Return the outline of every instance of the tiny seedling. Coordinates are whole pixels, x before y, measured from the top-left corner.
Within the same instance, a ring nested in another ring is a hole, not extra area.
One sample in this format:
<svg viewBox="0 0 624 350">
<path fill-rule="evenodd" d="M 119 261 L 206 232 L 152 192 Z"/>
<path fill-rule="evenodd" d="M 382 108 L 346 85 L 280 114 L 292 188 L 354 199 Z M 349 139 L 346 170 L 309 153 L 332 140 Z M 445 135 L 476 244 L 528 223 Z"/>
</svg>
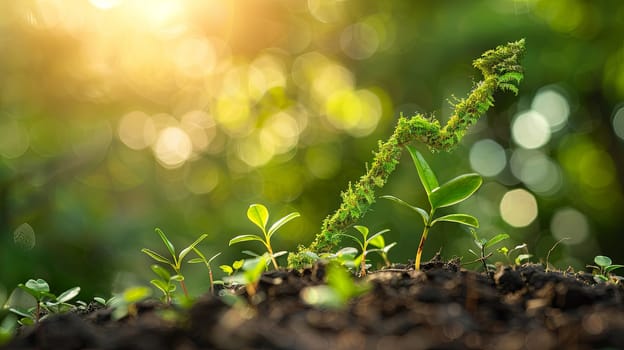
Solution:
<svg viewBox="0 0 624 350">
<path fill-rule="evenodd" d="M 37 323 L 49 314 L 65 312 L 71 310 L 74 306 L 67 303 L 72 299 L 78 295 L 80 291 L 80 287 L 73 287 L 61 293 L 58 297 L 50 292 L 49 284 L 43 279 L 30 279 L 24 284 L 20 284 L 17 286 L 35 298 L 36 305 L 27 310 L 23 310 L 15 308 L 9 308 L 10 311 L 22 317 L 18 322 L 23 325 L 29 325 Z M 45 315 L 41 316 L 43 312 Z"/>
<path fill-rule="evenodd" d="M 372 288 L 370 284 L 365 282 L 361 283 L 356 283 L 353 279 L 351 274 L 342 266 L 335 262 L 330 262 L 326 267 L 326 285 L 321 285 L 304 288 L 301 293 L 301 297 L 307 304 L 319 307 L 336 309 L 345 307 L 351 299 L 362 295 L 366 293 Z"/>
<path fill-rule="evenodd" d="M 256 295 L 259 282 L 270 261 L 269 254 L 266 253 L 261 256 L 251 259 L 245 260 L 242 267 L 242 272 L 240 272 L 225 278 L 226 281 L 232 283 L 245 285 L 246 290 L 248 295 L 252 298 Z"/>
<path fill-rule="evenodd" d="M 378 235 L 370 239 L 370 245 L 379 248 L 373 251 L 380 254 L 383 260 L 386 267 L 390 267 L 391 263 L 388 257 L 388 253 L 398 242 L 393 242 L 389 244 L 386 244 L 383 235 Z"/>
<path fill-rule="evenodd" d="M 430 204 L 431 208 L 429 212 L 421 208 L 411 205 L 396 197 L 387 195 L 381 197 L 398 203 L 417 212 L 422 218 L 424 223 L 424 227 L 420 242 L 417 251 L 415 261 L 415 269 L 419 271 L 422 252 L 428 234 L 431 227 L 439 222 L 454 222 L 473 227 L 479 227 L 478 220 L 473 216 L 466 214 L 450 214 L 434 218 L 434 215 L 437 209 L 450 206 L 461 202 L 467 199 L 479 188 L 482 183 L 482 178 L 477 174 L 463 174 L 440 186 L 437 179 L 433 171 L 420 153 L 413 146 L 406 146 L 412 158 L 422 184 L 424 188 Z"/>
<path fill-rule="evenodd" d="M 194 264 L 195 263 L 204 263 L 208 271 L 210 284 L 210 290 L 213 295 L 214 293 L 214 287 L 215 283 L 212 269 L 211 264 L 211 262 L 221 254 L 220 252 L 214 255 L 209 259 L 205 259 L 207 258 L 196 248 L 193 248 L 194 252 L 200 257 L 189 260 L 188 263 Z"/>
<path fill-rule="evenodd" d="M 470 229 L 473 239 L 473 241 L 479 249 L 478 253 L 471 249 L 467 250 L 478 258 L 476 261 L 481 261 L 483 265 L 485 273 L 489 273 L 488 265 L 486 261 L 493 253 L 491 252 L 486 254 L 486 249 L 491 247 L 496 244 L 511 237 L 508 234 L 504 233 L 497 234 L 489 239 L 479 237 L 475 229 Z"/>
<path fill-rule="evenodd" d="M 157 228 L 156 231 L 158 233 L 170 254 L 173 259 L 169 259 L 152 250 L 145 248 L 140 250 L 158 262 L 164 263 L 170 266 L 175 272 L 176 278 L 183 290 L 184 294 L 187 299 L 189 298 L 188 292 L 185 284 L 183 275 L 181 273 L 181 265 L 186 255 L 190 252 L 203 240 L 207 237 L 207 234 L 203 234 L 189 246 L 185 248 L 176 256 L 176 251 L 174 246 L 166 236 L 163 231 Z"/>
<path fill-rule="evenodd" d="M 524 262 L 529 260 L 533 255 L 528 253 L 528 247 L 526 243 L 523 243 L 512 248 L 504 247 L 499 248 L 497 251 L 504 255 L 509 263 L 512 263 L 516 265 L 520 265 Z M 518 254 L 515 259 L 512 260 L 513 253 L 524 251 L 522 254 Z"/>
<path fill-rule="evenodd" d="M 340 235 L 348 237 L 357 242 L 361 249 L 361 253 L 356 259 L 356 263 L 359 262 L 360 268 L 360 276 L 366 276 L 366 255 L 370 252 L 380 250 L 376 249 L 368 250 L 368 247 L 372 240 L 380 236 L 384 233 L 390 231 L 387 229 L 383 230 L 376 233 L 369 237 L 369 229 L 366 227 L 357 225 L 353 227 L 361 234 L 362 239 L 350 234 L 342 234 Z"/>
<path fill-rule="evenodd" d="M 260 204 L 251 204 L 247 211 L 247 216 L 250 221 L 260 228 L 263 236 L 251 234 L 241 235 L 235 237 L 230 240 L 229 245 L 230 245 L 247 241 L 261 241 L 266 248 L 275 269 L 279 269 L 277 262 L 275 258 L 279 255 L 274 254 L 271 244 L 271 239 L 277 230 L 290 221 L 300 216 L 299 212 L 294 212 L 287 215 L 276 221 L 268 230 L 267 227 L 269 217 L 269 213 L 266 207 Z M 279 252 L 281 256 L 286 252 Z"/>
<path fill-rule="evenodd" d="M 359 265 L 356 262 L 356 257 L 358 256 L 358 252 L 357 248 L 353 247 L 344 247 L 334 253 L 329 252 L 327 253 L 322 253 L 319 255 L 313 252 L 308 251 L 304 252 L 311 262 L 315 262 L 321 260 L 330 262 L 334 262 L 341 266 L 343 266 L 349 270 L 354 269 Z"/>
<path fill-rule="evenodd" d="M 612 281 L 617 284 L 623 277 L 611 275 L 611 272 L 616 269 L 624 267 L 624 265 L 612 264 L 612 259 L 606 256 L 599 255 L 594 257 L 594 263 L 598 266 L 591 265 L 587 266 L 593 268 L 594 281 L 599 282 L 605 282 Z"/>
<path fill-rule="evenodd" d="M 151 296 L 152 291 L 149 287 L 141 286 L 126 288 L 123 292 L 114 295 L 106 304 L 110 306 L 113 310 L 111 315 L 114 320 L 119 320 L 127 316 L 135 317 L 137 313 L 136 303 L 141 301 Z"/>
<path fill-rule="evenodd" d="M 160 278 L 158 279 L 153 279 L 149 282 L 153 285 L 163 293 L 163 297 L 164 301 L 167 305 L 171 304 L 172 300 L 172 296 L 176 289 L 176 285 L 174 284 L 174 280 L 179 282 L 183 280 L 183 276 L 179 275 L 172 275 L 164 268 L 159 265 L 155 264 L 151 266 L 152 271 Z"/>
<path fill-rule="evenodd" d="M 242 268 L 245 261 L 244 259 L 240 259 L 242 260 L 237 260 L 233 262 L 231 266 L 229 265 L 223 264 L 225 265 L 220 265 L 219 268 L 229 276 L 233 275 L 235 273 Z"/>
</svg>

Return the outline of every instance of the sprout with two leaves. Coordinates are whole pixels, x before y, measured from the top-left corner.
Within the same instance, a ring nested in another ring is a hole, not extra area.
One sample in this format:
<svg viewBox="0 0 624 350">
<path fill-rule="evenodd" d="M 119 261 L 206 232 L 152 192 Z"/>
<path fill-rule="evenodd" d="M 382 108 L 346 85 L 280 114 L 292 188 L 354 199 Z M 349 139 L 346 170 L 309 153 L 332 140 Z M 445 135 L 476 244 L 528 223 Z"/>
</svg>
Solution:
<svg viewBox="0 0 624 350">
<path fill-rule="evenodd" d="M 426 192 L 429 203 L 431 208 L 429 212 L 419 207 L 413 206 L 402 200 L 393 196 L 382 196 L 381 198 L 389 199 L 417 212 L 422 218 L 424 223 L 424 227 L 420 242 L 417 251 L 415 261 L 415 269 L 419 270 L 424 243 L 432 226 L 439 222 L 455 222 L 475 228 L 479 226 L 478 221 L 475 217 L 467 214 L 450 214 L 442 216 L 436 218 L 434 215 L 437 209 L 450 206 L 461 202 L 465 200 L 475 193 L 482 183 L 482 177 L 475 173 L 461 175 L 440 186 L 434 173 L 421 154 L 413 146 L 406 146 L 412 158 L 422 184 Z"/>
<path fill-rule="evenodd" d="M 265 246 L 275 269 L 280 269 L 275 258 L 288 253 L 285 251 L 274 253 L 271 243 L 271 239 L 277 230 L 290 221 L 300 216 L 299 212 L 293 212 L 277 220 L 271 227 L 267 229 L 269 214 L 268 210 L 263 204 L 251 204 L 247 211 L 247 216 L 249 220 L 261 229 L 262 235 L 247 234 L 237 236 L 231 239 L 229 243 L 230 246 L 234 244 L 249 241 L 260 241 Z"/>
</svg>

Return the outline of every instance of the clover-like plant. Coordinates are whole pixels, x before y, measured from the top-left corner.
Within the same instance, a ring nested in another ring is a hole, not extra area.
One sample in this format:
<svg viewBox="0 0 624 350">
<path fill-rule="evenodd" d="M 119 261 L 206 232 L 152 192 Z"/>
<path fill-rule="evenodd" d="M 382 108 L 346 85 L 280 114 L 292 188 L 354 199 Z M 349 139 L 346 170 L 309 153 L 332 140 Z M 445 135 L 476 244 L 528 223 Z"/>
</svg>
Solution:
<svg viewBox="0 0 624 350">
<path fill-rule="evenodd" d="M 488 265 L 486 261 L 493 253 L 491 252 L 486 254 L 486 249 L 491 247 L 510 237 L 507 233 L 501 233 L 494 236 L 488 239 L 483 238 L 479 237 L 476 230 L 470 229 L 473 239 L 473 241 L 479 249 L 478 253 L 470 249 L 467 250 L 478 258 L 476 261 L 481 261 L 483 265 L 485 273 L 489 273 Z"/>
<path fill-rule="evenodd" d="M 10 311 L 22 317 L 18 322 L 23 325 L 30 325 L 38 322 L 51 313 L 57 313 L 69 311 L 74 307 L 68 302 L 79 294 L 81 287 L 74 287 L 65 291 L 58 296 L 51 293 L 49 285 L 44 279 L 29 279 L 26 283 L 18 285 L 19 288 L 25 291 L 35 299 L 36 305 L 26 310 L 22 310 L 17 308 L 9 308 Z"/>
<path fill-rule="evenodd" d="M 370 239 L 370 245 L 378 248 L 373 251 L 379 254 L 382 258 L 386 267 L 390 267 L 391 263 L 388 257 L 388 253 L 390 249 L 396 246 L 397 242 L 393 242 L 389 244 L 386 244 L 385 240 L 383 235 L 378 235 Z"/>
<path fill-rule="evenodd" d="M 215 282 L 211 265 L 211 262 L 221 254 L 221 252 L 218 253 L 214 255 L 209 259 L 205 259 L 207 258 L 196 248 L 193 248 L 194 252 L 200 257 L 189 260 L 188 263 L 194 264 L 195 263 L 204 263 L 208 271 L 210 284 L 210 290 L 213 295 L 214 293 L 214 288 Z"/>
<path fill-rule="evenodd" d="M 340 234 L 350 238 L 356 242 L 360 246 L 361 250 L 361 254 L 356 258 L 356 262 L 359 262 L 360 268 L 360 276 L 366 276 L 366 257 L 368 253 L 373 251 L 377 251 L 379 249 L 375 249 L 369 250 L 368 248 L 369 244 L 376 238 L 389 231 L 389 228 L 378 232 L 369 237 L 369 229 L 364 226 L 357 225 L 353 227 L 361 234 L 362 239 L 350 234 Z"/>
<path fill-rule="evenodd" d="M 243 267 L 245 260 L 243 259 L 242 259 L 234 261 L 231 265 L 224 264 L 219 266 L 219 268 L 229 276 L 233 275 L 235 273 Z"/>
<path fill-rule="evenodd" d="M 612 259 L 607 256 L 597 255 L 594 259 L 594 263 L 598 266 L 590 265 L 588 266 L 593 268 L 594 281 L 599 282 L 605 282 L 612 281 L 617 284 L 623 277 L 613 275 L 610 273 L 616 269 L 624 267 L 624 265 L 614 264 L 612 263 Z"/>
<path fill-rule="evenodd" d="M 439 222 L 454 222 L 473 227 L 479 227 L 478 221 L 474 216 L 459 213 L 446 215 L 435 218 L 434 215 L 437 209 L 450 206 L 466 200 L 479 188 L 482 183 L 482 179 L 480 175 L 474 173 L 461 175 L 440 186 L 437 179 L 433 171 L 420 153 L 413 146 L 406 146 L 412 158 L 422 184 L 424 188 L 430 204 L 430 208 L 429 212 L 419 207 L 413 206 L 402 200 L 396 197 L 387 195 L 381 197 L 398 203 L 417 212 L 422 218 L 424 223 L 424 227 L 420 242 L 417 251 L 414 265 L 416 270 L 420 270 L 420 264 L 423 247 L 430 229 L 434 225 Z"/>
<path fill-rule="evenodd" d="M 345 268 L 335 261 L 331 261 L 326 267 L 326 285 L 313 286 L 304 288 L 301 293 L 301 297 L 307 304 L 323 308 L 331 308 L 335 309 L 345 307 L 350 300 L 366 293 L 372 289 L 371 285 L 366 282 L 357 283 L 353 280 L 352 276 Z"/>
<path fill-rule="evenodd" d="M 156 261 L 169 265 L 175 272 L 176 279 L 182 288 L 185 296 L 188 300 L 189 296 L 184 280 L 184 277 L 181 272 L 181 265 L 185 257 L 190 252 L 203 240 L 209 235 L 203 234 L 190 245 L 185 248 L 177 255 L 176 254 L 175 246 L 171 242 L 164 233 L 163 231 L 157 228 L 156 231 L 162 240 L 170 254 L 172 258 L 170 259 L 165 257 L 154 251 L 144 247 L 141 251 L 149 256 Z"/>
<path fill-rule="evenodd" d="M 300 216 L 299 212 L 293 212 L 281 218 L 271 225 L 271 227 L 267 229 L 269 214 L 268 210 L 263 204 L 251 204 L 247 211 L 247 216 L 250 221 L 260 228 L 262 232 L 262 236 L 253 234 L 238 235 L 230 240 L 229 245 L 249 241 L 260 241 L 266 248 L 275 269 L 280 269 L 275 258 L 280 255 L 286 254 L 286 252 L 282 252 L 274 253 L 271 243 L 271 239 L 277 230 L 290 221 Z"/>
<path fill-rule="evenodd" d="M 505 246 L 501 247 L 497 251 L 504 255 L 509 263 L 512 263 L 516 265 L 520 265 L 524 262 L 529 260 L 533 255 L 529 253 L 528 247 L 526 243 L 521 243 L 523 244 L 517 245 L 513 248 L 509 248 Z M 525 252 L 519 254 L 512 260 L 513 255 L 517 252 Z"/>
</svg>

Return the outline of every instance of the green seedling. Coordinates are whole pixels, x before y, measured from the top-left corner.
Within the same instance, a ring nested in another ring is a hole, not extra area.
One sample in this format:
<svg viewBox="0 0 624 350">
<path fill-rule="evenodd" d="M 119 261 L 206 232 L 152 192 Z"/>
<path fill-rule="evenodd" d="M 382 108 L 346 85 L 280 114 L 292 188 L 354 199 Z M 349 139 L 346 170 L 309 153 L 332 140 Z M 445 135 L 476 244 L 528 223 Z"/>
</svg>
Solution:
<svg viewBox="0 0 624 350">
<path fill-rule="evenodd" d="M 388 257 L 388 253 L 397 243 L 396 241 L 386 245 L 383 235 L 378 235 L 371 239 L 370 240 L 370 245 L 375 247 L 379 249 L 373 250 L 373 251 L 381 255 L 382 258 L 386 267 L 390 267 L 391 263 Z"/>
<path fill-rule="evenodd" d="M 258 285 L 263 273 L 266 271 L 267 267 L 270 262 L 270 258 L 268 253 L 266 253 L 256 258 L 245 260 L 242 267 L 242 271 L 231 276 L 225 278 L 226 281 L 232 283 L 245 285 L 246 290 L 248 295 L 253 298 L 256 294 Z"/>
<path fill-rule="evenodd" d="M 189 260 L 188 263 L 192 264 L 199 263 L 204 263 L 208 271 L 210 286 L 211 295 L 212 294 L 214 294 L 214 286 L 216 282 L 215 282 L 213 273 L 211 265 L 211 262 L 221 254 L 220 252 L 214 255 L 209 259 L 205 259 L 207 258 L 196 248 L 192 250 L 200 257 Z"/>
<path fill-rule="evenodd" d="M 434 215 L 437 209 L 450 206 L 461 202 L 467 199 L 479 188 L 482 183 L 482 177 L 475 173 L 461 175 L 440 186 L 437 179 L 433 171 L 420 153 L 413 146 L 406 146 L 412 158 L 422 184 L 425 190 L 431 208 L 429 212 L 419 207 L 413 206 L 402 200 L 393 196 L 382 196 L 382 198 L 391 200 L 417 212 L 422 218 L 424 223 L 424 227 L 420 242 L 417 251 L 415 261 L 415 269 L 419 271 L 423 247 L 430 229 L 434 225 L 439 222 L 454 222 L 473 227 L 479 227 L 478 220 L 473 216 L 466 214 L 450 214 L 434 218 Z"/>
<path fill-rule="evenodd" d="M 230 240 L 229 245 L 249 241 L 260 241 L 266 248 L 275 269 L 279 269 L 276 259 L 276 254 L 274 254 L 271 244 L 271 239 L 277 230 L 290 221 L 300 216 L 299 212 L 294 212 L 287 215 L 276 221 L 268 230 L 267 227 L 269 217 L 269 213 L 266 207 L 260 204 L 251 204 L 247 211 L 247 216 L 250 221 L 260 228 L 262 232 L 262 236 L 252 234 L 240 235 L 235 237 Z M 279 252 L 280 256 L 286 253 Z"/>
<path fill-rule="evenodd" d="M 149 287 L 141 286 L 131 287 L 126 289 L 122 292 L 113 296 L 106 304 L 111 307 L 113 311 L 111 315 L 114 320 L 119 320 L 127 316 L 133 317 L 137 315 L 137 310 L 136 303 L 137 303 L 151 296 L 152 291 Z"/>
<path fill-rule="evenodd" d="M 152 271 L 160 278 L 158 279 L 153 279 L 149 282 L 153 285 L 163 293 L 163 300 L 167 305 L 171 304 L 172 300 L 172 296 L 176 289 L 175 281 L 179 282 L 183 281 L 184 277 L 180 275 L 172 275 L 164 268 L 159 265 L 155 264 L 151 266 Z"/>
<path fill-rule="evenodd" d="M 624 265 L 612 264 L 612 259 L 606 256 L 599 255 L 594 257 L 594 263 L 598 266 L 591 265 L 587 266 L 593 268 L 594 281 L 599 282 L 607 282 L 611 281 L 618 284 L 622 277 L 618 276 L 614 276 L 611 272 L 616 269 L 624 267 Z"/>
<path fill-rule="evenodd" d="M 35 306 L 25 310 L 14 308 L 8 309 L 12 312 L 22 317 L 18 322 L 23 325 L 29 325 L 37 323 L 50 314 L 55 313 L 67 312 L 75 307 L 67 302 L 78 295 L 80 291 L 80 287 L 73 287 L 61 293 L 58 297 L 50 292 L 49 284 L 44 279 L 30 279 L 24 284 L 19 284 L 18 287 L 32 296 L 36 302 Z"/>
<path fill-rule="evenodd" d="M 486 254 L 486 249 L 491 247 L 511 237 L 505 233 L 501 233 L 494 236 L 489 239 L 479 237 L 475 229 L 470 229 L 473 239 L 473 241 L 479 249 L 478 253 L 471 249 L 467 250 L 478 258 L 476 261 L 480 261 L 483 263 L 484 271 L 487 273 L 489 273 L 488 265 L 486 261 L 493 253 L 491 252 Z"/>
<path fill-rule="evenodd" d="M 231 266 L 226 264 L 222 265 L 219 266 L 221 270 L 227 274 L 229 276 L 233 275 L 235 273 L 242 268 L 245 261 L 246 260 L 242 259 L 240 260 L 234 261 Z"/>
<path fill-rule="evenodd" d="M 8 314 L 0 319 L 0 347 L 12 339 L 15 333 L 17 326 L 17 320 L 14 314 Z"/>
<path fill-rule="evenodd" d="M 507 260 L 511 265 L 512 261 L 516 265 L 520 265 L 524 262 L 528 262 L 533 255 L 528 253 L 528 247 L 526 243 L 524 243 L 514 247 L 510 249 L 507 247 L 502 247 L 496 250 L 505 256 Z M 512 260 L 513 253 L 524 251 L 522 254 L 518 254 L 515 259 Z"/>
<path fill-rule="evenodd" d="M 342 266 L 335 262 L 330 262 L 326 267 L 326 278 L 327 284 L 309 287 L 304 288 L 301 293 L 301 297 L 307 304 L 319 307 L 337 309 L 345 307 L 350 300 L 366 293 L 372 288 L 370 284 L 365 282 L 361 283 L 354 282 L 351 274 Z"/>
<path fill-rule="evenodd" d="M 189 246 L 185 248 L 176 256 L 176 251 L 174 246 L 161 229 L 156 229 L 156 231 L 161 238 L 172 258 L 171 260 L 147 248 L 143 248 L 142 251 L 156 261 L 169 265 L 175 272 L 176 278 L 183 290 L 184 294 L 187 299 L 189 298 L 188 290 L 187 290 L 181 270 L 181 265 L 186 255 L 190 252 L 203 240 L 209 235 L 203 234 Z"/>
<path fill-rule="evenodd" d="M 310 251 L 305 253 L 309 261 L 316 262 L 320 260 L 337 263 L 339 265 L 349 269 L 349 270 L 354 269 L 359 265 L 356 262 L 356 257 L 358 256 L 358 252 L 357 248 L 353 247 L 344 247 L 334 253 L 323 253 L 319 255 Z"/>
<path fill-rule="evenodd" d="M 367 227 L 357 225 L 353 227 L 361 234 L 362 239 L 352 235 L 348 234 L 340 234 L 350 238 L 356 242 L 360 246 L 361 250 L 361 254 L 356 258 L 356 265 L 359 261 L 360 269 L 360 276 L 366 276 L 366 257 L 368 253 L 373 251 L 377 251 L 377 249 L 368 250 L 368 247 L 372 240 L 380 236 L 384 233 L 390 231 L 387 229 L 380 231 L 369 237 L 369 230 Z"/>
</svg>

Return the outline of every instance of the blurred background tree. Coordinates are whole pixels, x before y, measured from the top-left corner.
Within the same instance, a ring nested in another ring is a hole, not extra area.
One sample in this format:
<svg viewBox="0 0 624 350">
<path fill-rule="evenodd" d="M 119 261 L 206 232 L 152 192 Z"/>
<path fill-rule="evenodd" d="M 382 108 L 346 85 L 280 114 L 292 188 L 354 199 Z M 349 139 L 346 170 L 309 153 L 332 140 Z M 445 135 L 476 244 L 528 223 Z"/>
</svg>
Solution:
<svg viewBox="0 0 624 350">
<path fill-rule="evenodd" d="M 484 187 L 460 209 L 480 218 L 482 237 L 507 231 L 516 243 L 526 242 L 536 261 L 545 256 L 556 240 L 567 238 L 550 257 L 555 266 L 582 268 L 599 252 L 624 262 L 618 236 L 624 226 L 622 180 L 624 176 L 624 46 L 618 34 L 624 31 L 624 5 L 619 1 L 541 0 L 437 1 L 309 0 L 25 0 L 3 2 L 0 8 L 0 283 L 9 289 L 31 277 L 44 278 L 60 289 L 81 284 L 85 298 L 133 283 L 146 283 L 150 264 L 139 248 L 161 248 L 154 227 L 161 227 L 178 246 L 187 245 L 204 232 L 210 236 L 200 247 L 207 255 L 223 251 L 216 264 L 228 263 L 241 256 L 240 247 L 227 247 L 228 238 L 255 230 L 244 216 L 249 203 L 267 204 L 274 219 L 297 209 L 303 216 L 284 227 L 273 243 L 280 250 L 311 242 L 323 219 L 339 206 L 339 192 L 363 173 L 378 140 L 388 137 L 399 114 L 431 113 L 443 121 L 450 115 L 449 99 L 464 96 L 479 77 L 470 63 L 485 50 L 525 37 L 527 41 L 526 73 L 519 97 L 497 95 L 496 105 L 453 153 L 426 157 L 443 181 L 471 168 L 485 176 Z M 374 230 L 391 228 L 385 240 L 401 243 L 390 254 L 393 261 L 405 262 L 414 255 L 421 224 L 416 216 L 388 202 L 378 202 L 362 223 Z M 424 258 L 441 249 L 445 257 L 466 256 L 471 235 L 453 225 L 441 226 L 430 237 Z M 383 194 L 394 194 L 414 204 L 426 200 L 411 164 L 401 164 Z M 190 276 L 206 273 L 198 266 L 187 269 Z M 207 288 L 207 278 L 203 285 L 189 286 L 199 292 Z"/>
</svg>

